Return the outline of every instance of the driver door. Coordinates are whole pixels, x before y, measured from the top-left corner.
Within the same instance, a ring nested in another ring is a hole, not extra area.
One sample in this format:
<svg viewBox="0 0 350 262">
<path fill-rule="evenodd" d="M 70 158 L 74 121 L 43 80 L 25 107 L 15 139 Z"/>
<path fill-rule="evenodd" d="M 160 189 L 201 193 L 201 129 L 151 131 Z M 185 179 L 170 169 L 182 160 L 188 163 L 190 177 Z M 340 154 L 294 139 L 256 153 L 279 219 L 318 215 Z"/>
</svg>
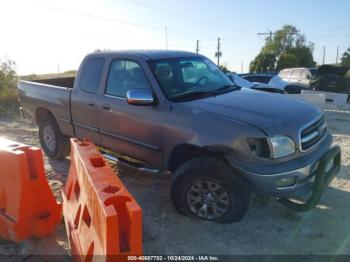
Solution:
<svg viewBox="0 0 350 262">
<path fill-rule="evenodd" d="M 151 86 L 141 65 L 136 61 L 124 59 L 116 59 L 111 62 L 105 88 L 104 93 L 101 97 L 99 112 L 99 125 L 101 136 L 101 144 L 105 147 L 122 154 L 141 161 L 145 162 L 153 167 L 161 167 L 162 161 L 162 144 L 163 140 L 162 123 L 162 111 L 159 105 L 147 105 L 143 106 L 127 104 L 126 94 L 128 90 L 140 88 L 152 90 Z"/>
</svg>

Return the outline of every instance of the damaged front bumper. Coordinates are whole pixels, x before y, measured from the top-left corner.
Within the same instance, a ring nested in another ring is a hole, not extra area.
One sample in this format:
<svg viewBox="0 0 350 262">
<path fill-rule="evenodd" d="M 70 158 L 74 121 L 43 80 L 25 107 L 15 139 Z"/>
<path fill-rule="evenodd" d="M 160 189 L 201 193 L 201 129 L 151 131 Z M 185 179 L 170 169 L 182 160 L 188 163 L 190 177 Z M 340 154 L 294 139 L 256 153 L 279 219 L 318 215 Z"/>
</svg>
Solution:
<svg viewBox="0 0 350 262">
<path fill-rule="evenodd" d="M 339 146 L 335 146 L 331 147 L 331 138 L 329 138 L 318 150 L 307 156 L 307 159 L 297 159 L 292 163 L 288 163 L 288 170 L 284 170 L 279 172 L 276 170 L 281 169 L 281 166 L 264 170 L 260 167 L 255 167 L 265 173 L 258 173 L 259 170 L 249 171 L 246 169 L 237 168 L 237 165 L 232 165 L 236 172 L 239 172 L 245 179 L 249 181 L 258 192 L 279 198 L 280 202 L 293 209 L 300 211 L 305 211 L 314 208 L 319 202 L 324 189 L 333 179 L 339 173 L 341 162 L 341 152 Z M 296 203 L 289 200 L 289 198 L 304 198 L 310 195 L 311 192 L 311 197 L 301 206 L 297 207 Z M 297 167 L 293 169 L 292 166 Z"/>
<path fill-rule="evenodd" d="M 314 177 L 314 181 L 311 192 L 311 196 L 303 203 L 297 203 L 285 197 L 280 198 L 279 201 L 286 206 L 296 211 L 302 212 L 310 210 L 316 207 L 320 200 L 323 191 L 333 179 L 339 172 L 341 164 L 341 152 L 339 146 L 334 146 L 324 155 L 318 163 L 317 167 L 313 175 Z"/>
</svg>

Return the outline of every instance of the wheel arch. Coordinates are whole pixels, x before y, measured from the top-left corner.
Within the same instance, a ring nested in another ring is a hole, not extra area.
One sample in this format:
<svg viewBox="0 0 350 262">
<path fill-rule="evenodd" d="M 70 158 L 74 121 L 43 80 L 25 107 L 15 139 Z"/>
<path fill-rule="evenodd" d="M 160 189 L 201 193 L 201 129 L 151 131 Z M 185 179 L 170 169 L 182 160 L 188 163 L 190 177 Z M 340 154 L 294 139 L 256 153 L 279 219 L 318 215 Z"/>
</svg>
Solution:
<svg viewBox="0 0 350 262">
<path fill-rule="evenodd" d="M 192 159 L 199 157 L 213 157 L 221 159 L 225 161 L 224 152 L 221 148 L 214 146 L 207 146 L 201 147 L 196 145 L 190 144 L 179 144 L 173 148 L 169 156 L 168 161 L 166 166 L 168 171 L 175 172 L 177 168 L 186 162 Z"/>
<path fill-rule="evenodd" d="M 51 117 L 52 118 L 57 122 L 54 116 L 51 112 L 51 111 L 45 108 L 41 107 L 37 108 L 37 109 L 35 113 L 35 120 L 36 124 L 38 124 L 44 119 L 48 117 Z"/>
</svg>

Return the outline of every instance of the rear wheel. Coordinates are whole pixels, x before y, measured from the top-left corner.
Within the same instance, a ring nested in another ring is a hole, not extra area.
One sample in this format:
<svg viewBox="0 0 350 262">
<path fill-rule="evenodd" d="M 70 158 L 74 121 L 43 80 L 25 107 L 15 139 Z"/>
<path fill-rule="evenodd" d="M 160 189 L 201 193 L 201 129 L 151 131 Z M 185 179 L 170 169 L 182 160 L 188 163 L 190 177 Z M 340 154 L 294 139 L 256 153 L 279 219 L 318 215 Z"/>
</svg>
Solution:
<svg viewBox="0 0 350 262">
<path fill-rule="evenodd" d="M 248 208 L 248 196 L 245 183 L 238 177 L 233 174 L 232 170 L 226 162 L 214 158 L 204 157 L 194 159 L 189 161 L 184 164 L 175 172 L 171 190 L 171 196 L 174 204 L 182 214 L 192 216 L 220 223 L 225 223 L 236 222 L 242 219 Z"/>
<path fill-rule="evenodd" d="M 41 146 L 43 150 L 48 157 L 52 159 L 60 159 L 65 157 L 69 154 L 70 150 L 69 138 L 62 134 L 54 118 L 49 116 L 42 120 L 39 124 L 39 137 Z"/>
</svg>

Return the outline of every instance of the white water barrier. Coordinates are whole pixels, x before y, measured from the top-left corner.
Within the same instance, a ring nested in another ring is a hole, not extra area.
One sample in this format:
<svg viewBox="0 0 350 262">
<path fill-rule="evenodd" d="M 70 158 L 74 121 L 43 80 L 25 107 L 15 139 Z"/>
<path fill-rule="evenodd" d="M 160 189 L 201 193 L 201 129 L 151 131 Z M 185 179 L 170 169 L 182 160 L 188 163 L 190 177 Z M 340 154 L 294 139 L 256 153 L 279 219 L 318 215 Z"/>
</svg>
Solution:
<svg viewBox="0 0 350 262">
<path fill-rule="evenodd" d="M 308 94 L 317 95 L 321 94 L 325 95 L 326 101 L 326 103 L 331 103 L 335 105 L 341 106 L 347 104 L 348 94 L 339 93 L 329 92 L 318 91 L 306 90 L 302 90 L 302 94 Z"/>
<path fill-rule="evenodd" d="M 289 96 L 309 102 L 320 107 L 322 107 L 324 106 L 326 102 L 326 98 L 325 94 L 289 94 Z"/>
</svg>

